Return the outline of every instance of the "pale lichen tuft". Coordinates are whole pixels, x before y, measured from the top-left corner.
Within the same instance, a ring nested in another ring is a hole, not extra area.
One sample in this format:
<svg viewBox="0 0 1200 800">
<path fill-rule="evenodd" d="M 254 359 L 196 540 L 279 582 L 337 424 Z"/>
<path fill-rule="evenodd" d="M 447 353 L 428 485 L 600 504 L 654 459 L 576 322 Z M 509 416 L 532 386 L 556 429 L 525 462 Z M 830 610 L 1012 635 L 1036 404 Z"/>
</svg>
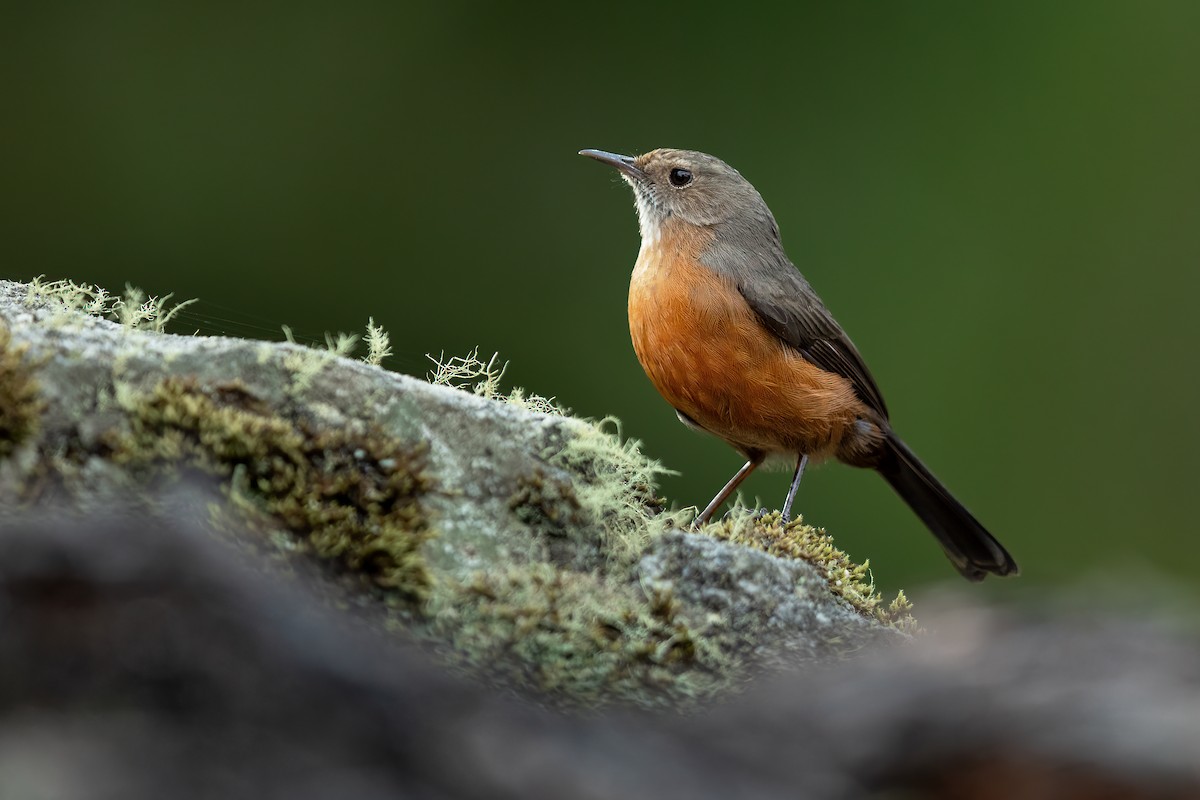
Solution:
<svg viewBox="0 0 1200 800">
<path fill-rule="evenodd" d="M 392 355 L 389 334 L 380 326 L 376 326 L 373 317 L 368 320 L 365 339 L 368 349 L 368 354 L 362 359 L 367 363 L 373 366 L 380 366 L 384 359 Z"/>
<path fill-rule="evenodd" d="M 501 382 L 509 362 L 498 363 L 499 353 L 494 353 L 486 363 L 480 358 L 478 346 L 464 356 L 454 356 L 447 358 L 444 353 L 436 357 L 431 355 L 425 356 L 435 365 L 426 377 L 430 383 L 466 391 L 485 398 L 503 402 L 543 414 L 568 417 L 570 410 L 557 403 L 555 398 L 528 393 L 518 386 L 506 394 L 500 390 Z"/>
</svg>

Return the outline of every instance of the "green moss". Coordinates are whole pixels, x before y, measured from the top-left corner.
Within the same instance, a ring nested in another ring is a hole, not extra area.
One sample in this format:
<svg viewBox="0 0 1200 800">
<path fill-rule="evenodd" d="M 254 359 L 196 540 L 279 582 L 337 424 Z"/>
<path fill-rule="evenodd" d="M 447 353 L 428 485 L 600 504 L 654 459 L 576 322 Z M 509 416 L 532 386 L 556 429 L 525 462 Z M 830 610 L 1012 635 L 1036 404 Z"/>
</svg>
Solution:
<svg viewBox="0 0 1200 800">
<path fill-rule="evenodd" d="M 518 489 L 509 499 L 509 506 L 520 521 L 532 529 L 543 534 L 563 536 L 571 529 L 586 524 L 587 519 L 574 487 L 570 482 L 549 477 L 543 470 L 536 470 L 532 474 L 518 477 Z"/>
<path fill-rule="evenodd" d="M 146 394 L 127 394 L 120 399 L 131 417 L 132 431 L 113 440 L 114 459 L 136 467 L 191 466 L 222 478 L 234 499 L 282 523 L 321 559 L 331 561 L 413 601 L 426 597 L 431 580 L 419 547 L 430 535 L 421 499 L 431 485 L 425 473 L 426 447 L 406 443 L 375 430 L 357 431 L 323 428 L 307 420 L 281 417 L 237 381 L 208 388 L 188 379 L 167 378 Z"/>
<path fill-rule="evenodd" d="M 901 590 L 891 603 L 887 603 L 874 586 L 868 560 L 859 565 L 834 545 L 833 539 L 824 529 L 805 524 L 800 517 L 783 525 L 778 511 L 759 516 L 745 508 L 736 510 L 724 519 L 704 526 L 701 530 L 703 534 L 768 553 L 779 558 L 802 559 L 816 566 L 824 575 L 833 593 L 843 598 L 864 615 L 907 632 L 916 631 L 917 624 L 911 613 L 912 606 Z"/>
<path fill-rule="evenodd" d="M 439 585 L 429 606 L 430 634 L 453 649 L 452 659 L 473 672 L 487 675 L 507 685 L 536 690 L 567 706 L 586 707 L 621 701 L 640 705 L 677 708 L 695 704 L 729 686 L 734 670 L 718 645 L 679 613 L 679 606 L 668 591 L 648 589 L 595 574 L 566 570 L 544 563 L 511 566 L 498 573 L 479 573 L 465 583 Z"/>
<path fill-rule="evenodd" d="M 7 326 L 0 322 L 0 458 L 9 456 L 16 448 L 36 434 L 43 407 L 34 374 L 34 366 L 27 357 L 28 345 L 15 343 Z"/>
</svg>

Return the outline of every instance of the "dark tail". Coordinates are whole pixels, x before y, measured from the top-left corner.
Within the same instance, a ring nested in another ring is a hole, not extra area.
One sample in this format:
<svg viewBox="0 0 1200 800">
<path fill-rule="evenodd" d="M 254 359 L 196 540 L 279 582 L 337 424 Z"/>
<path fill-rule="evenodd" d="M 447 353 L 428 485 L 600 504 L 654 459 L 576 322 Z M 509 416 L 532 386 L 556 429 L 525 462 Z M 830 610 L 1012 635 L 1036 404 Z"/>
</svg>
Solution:
<svg viewBox="0 0 1200 800">
<path fill-rule="evenodd" d="M 1019 574 L 1018 566 L 1006 550 L 949 492 L 894 433 L 889 432 L 884 456 L 877 468 L 892 487 L 928 527 L 940 543 L 949 559 L 964 577 L 972 581 L 980 581 L 989 573 L 1002 576 Z"/>
</svg>

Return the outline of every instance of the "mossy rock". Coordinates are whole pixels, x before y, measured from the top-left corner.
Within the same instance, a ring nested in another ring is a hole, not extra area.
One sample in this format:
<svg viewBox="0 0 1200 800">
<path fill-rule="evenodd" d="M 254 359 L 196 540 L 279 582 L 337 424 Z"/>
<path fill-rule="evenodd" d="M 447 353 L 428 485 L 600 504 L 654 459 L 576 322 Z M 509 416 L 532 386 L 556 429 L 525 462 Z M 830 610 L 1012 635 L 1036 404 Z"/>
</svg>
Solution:
<svg viewBox="0 0 1200 800">
<path fill-rule="evenodd" d="M 286 573 L 359 623 L 418 636 L 459 667 L 556 704 L 589 707 L 613 703 L 692 708 L 739 687 L 759 668 L 845 658 L 871 642 L 899 642 L 913 625 L 902 597 L 889 607 L 874 591 L 866 565 L 856 566 L 821 531 L 743 512 L 690 533 L 691 511 L 667 511 L 654 486 L 662 468 L 622 435 L 616 422 L 574 419 L 543 397 L 499 393 L 499 371 L 473 358 L 458 359 L 448 386 L 433 385 L 338 355 L 290 344 L 165 334 L 127 307 L 121 322 L 99 318 L 114 311 L 92 286 L 0 284 L 0 432 L 8 432 L 0 456 L 0 505 L 51 500 L 87 508 L 154 501 L 164 484 L 198 475 L 215 483 L 224 502 L 206 505 L 203 522 L 258 567 Z M 152 297 L 138 308 L 159 308 L 157 320 L 172 313 Z"/>
</svg>

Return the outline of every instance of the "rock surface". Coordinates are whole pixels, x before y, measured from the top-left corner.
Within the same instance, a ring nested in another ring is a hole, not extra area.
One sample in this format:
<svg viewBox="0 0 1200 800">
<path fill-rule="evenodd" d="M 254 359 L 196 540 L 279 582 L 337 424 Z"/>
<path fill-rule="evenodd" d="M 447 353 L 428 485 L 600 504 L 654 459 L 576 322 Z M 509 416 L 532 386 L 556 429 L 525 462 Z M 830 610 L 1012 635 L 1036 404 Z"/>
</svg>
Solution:
<svg viewBox="0 0 1200 800">
<path fill-rule="evenodd" d="M 81 313 L 97 294 L 68 285 L 34 286 L 0 281 L 0 399 L 0 437 L 11 445 L 0 457 L 0 501 L 8 508 L 65 504 L 86 511 L 143 507 L 186 476 L 215 483 L 218 498 L 194 510 L 205 528 L 238 545 L 251 567 L 293 576 L 307 591 L 385 630 L 408 629 L 455 663 L 572 706 L 627 702 L 647 706 L 692 706 L 743 683 L 756 666 L 804 663 L 859 651 L 867 643 L 900 641 L 903 635 L 830 590 L 829 574 L 812 565 L 678 529 L 678 516 L 664 513 L 652 490 L 657 466 L 603 426 L 427 383 L 308 347 L 225 338 L 165 335 Z M 793 526 L 779 535 L 811 535 L 811 529 Z"/>
</svg>

